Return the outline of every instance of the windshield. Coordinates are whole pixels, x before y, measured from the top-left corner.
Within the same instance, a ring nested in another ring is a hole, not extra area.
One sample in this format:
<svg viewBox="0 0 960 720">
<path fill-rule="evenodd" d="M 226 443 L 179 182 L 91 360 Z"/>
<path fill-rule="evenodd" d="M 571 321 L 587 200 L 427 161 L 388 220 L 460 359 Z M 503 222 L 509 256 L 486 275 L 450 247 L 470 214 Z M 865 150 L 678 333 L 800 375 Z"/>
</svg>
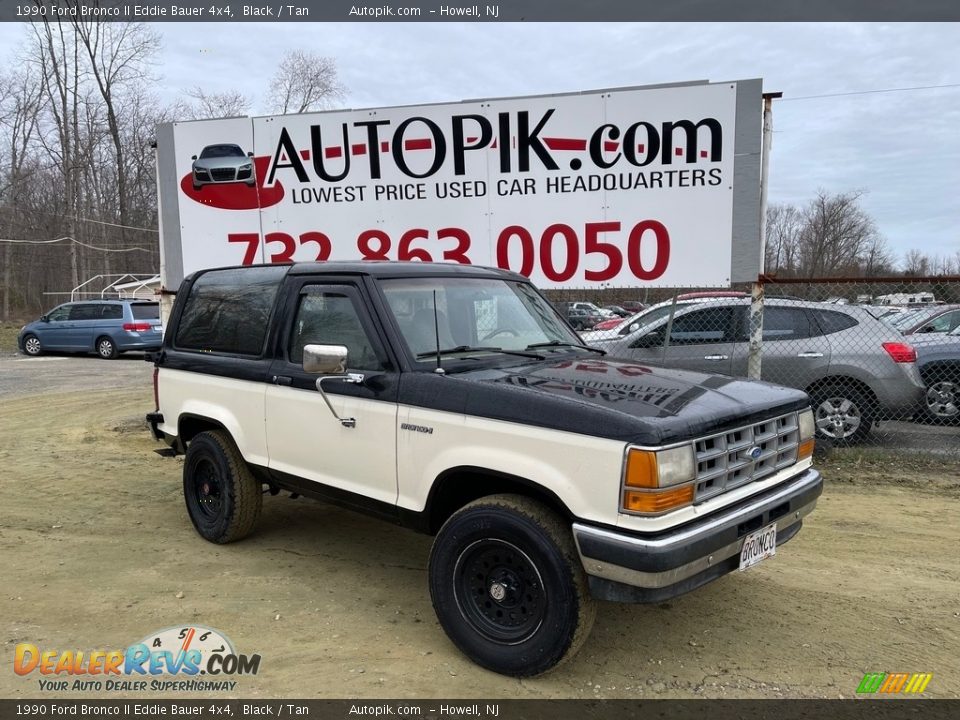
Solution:
<svg viewBox="0 0 960 720">
<path fill-rule="evenodd" d="M 456 357 L 494 353 L 499 349 L 506 351 L 522 351 L 533 345 L 548 343 L 580 345 L 580 339 L 568 329 L 551 305 L 529 284 L 489 278 L 433 277 L 410 279 L 385 279 L 380 281 L 381 288 L 412 356 L 424 362 L 436 363 L 436 351 L 456 350 Z"/>
<path fill-rule="evenodd" d="M 908 327 L 917 322 L 921 322 L 927 319 L 936 313 L 938 309 L 926 309 L 922 310 L 909 310 L 894 318 L 890 323 L 899 329 Z"/>
<path fill-rule="evenodd" d="M 245 157 L 241 148 L 236 145 L 215 145 L 205 147 L 201 153 L 200 158 L 233 157 Z"/>
</svg>

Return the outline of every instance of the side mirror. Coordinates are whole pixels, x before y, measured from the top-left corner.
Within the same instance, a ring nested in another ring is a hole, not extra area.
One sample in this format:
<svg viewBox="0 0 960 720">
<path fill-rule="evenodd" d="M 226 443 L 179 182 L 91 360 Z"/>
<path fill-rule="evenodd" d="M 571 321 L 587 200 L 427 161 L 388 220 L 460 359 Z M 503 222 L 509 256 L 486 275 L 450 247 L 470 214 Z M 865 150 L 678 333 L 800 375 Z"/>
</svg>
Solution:
<svg viewBox="0 0 960 720">
<path fill-rule="evenodd" d="M 254 157 L 254 153 L 252 152 L 248 152 L 247 155 L 249 157 Z"/>
<path fill-rule="evenodd" d="M 193 160 L 197 160 L 198 158 L 198 156 L 194 155 L 190 158 Z"/>
<path fill-rule="evenodd" d="M 346 347 L 341 345 L 306 344 L 303 349 L 303 369 L 307 373 L 338 376 L 346 374 L 348 351 Z"/>
<path fill-rule="evenodd" d="M 49 319 L 47 315 L 43 315 L 38 319 L 42 322 L 49 322 Z"/>
<path fill-rule="evenodd" d="M 343 427 L 352 428 L 356 426 L 356 419 L 351 417 L 340 417 L 335 410 L 323 388 L 323 382 L 328 381 L 337 381 L 360 385 L 364 380 L 364 375 L 359 373 L 347 373 L 348 349 L 343 345 L 333 345 L 306 344 L 303 350 L 303 367 L 305 372 L 321 375 L 316 379 L 316 387 L 327 405 L 331 413 L 340 423 Z"/>
</svg>

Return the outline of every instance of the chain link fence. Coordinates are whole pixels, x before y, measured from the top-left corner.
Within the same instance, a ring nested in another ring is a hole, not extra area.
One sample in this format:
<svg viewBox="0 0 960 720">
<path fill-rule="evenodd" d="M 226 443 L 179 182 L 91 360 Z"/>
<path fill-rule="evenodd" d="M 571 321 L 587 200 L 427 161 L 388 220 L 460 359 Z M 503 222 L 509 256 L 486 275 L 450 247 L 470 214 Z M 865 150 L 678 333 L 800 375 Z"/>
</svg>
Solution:
<svg viewBox="0 0 960 720">
<path fill-rule="evenodd" d="M 856 445 L 960 456 L 960 278 L 895 278 L 874 280 L 765 281 L 762 288 L 762 333 L 753 334 L 760 357 L 761 380 L 804 390 L 810 395 L 816 418 L 818 438 L 826 445 Z M 748 378 L 751 352 L 751 317 L 758 331 L 760 316 L 752 306 L 751 285 L 729 288 L 613 289 L 591 292 L 571 290 L 547 291 L 548 297 L 580 333 L 584 342 L 617 356 L 652 365 Z"/>
</svg>

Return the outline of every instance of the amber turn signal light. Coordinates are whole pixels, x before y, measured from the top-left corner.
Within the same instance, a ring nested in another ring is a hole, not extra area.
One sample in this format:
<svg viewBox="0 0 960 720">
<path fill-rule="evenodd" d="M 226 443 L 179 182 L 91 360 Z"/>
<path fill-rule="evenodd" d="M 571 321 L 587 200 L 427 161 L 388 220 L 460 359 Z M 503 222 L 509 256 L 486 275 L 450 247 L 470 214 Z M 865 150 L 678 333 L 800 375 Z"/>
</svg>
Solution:
<svg viewBox="0 0 960 720">
<path fill-rule="evenodd" d="M 687 486 L 654 492 L 644 491 L 636 491 L 628 489 L 624 492 L 623 506 L 625 510 L 632 512 L 652 514 L 665 512 L 692 503 L 694 496 L 694 485 Z"/>
<path fill-rule="evenodd" d="M 802 460 L 811 457 L 813 454 L 815 443 L 815 439 L 811 438 L 800 443 L 798 449 L 797 456 L 798 460 Z"/>
</svg>

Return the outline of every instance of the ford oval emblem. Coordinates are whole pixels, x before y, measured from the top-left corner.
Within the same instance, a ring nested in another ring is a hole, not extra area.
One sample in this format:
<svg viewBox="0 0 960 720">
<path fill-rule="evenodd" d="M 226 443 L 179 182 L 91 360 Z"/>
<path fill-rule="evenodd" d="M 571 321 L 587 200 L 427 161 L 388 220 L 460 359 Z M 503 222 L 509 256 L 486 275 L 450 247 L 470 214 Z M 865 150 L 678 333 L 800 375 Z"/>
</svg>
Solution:
<svg viewBox="0 0 960 720">
<path fill-rule="evenodd" d="M 762 454 L 762 449 L 758 446 L 753 446 L 748 452 L 749 457 L 754 461 L 760 458 Z"/>
</svg>

